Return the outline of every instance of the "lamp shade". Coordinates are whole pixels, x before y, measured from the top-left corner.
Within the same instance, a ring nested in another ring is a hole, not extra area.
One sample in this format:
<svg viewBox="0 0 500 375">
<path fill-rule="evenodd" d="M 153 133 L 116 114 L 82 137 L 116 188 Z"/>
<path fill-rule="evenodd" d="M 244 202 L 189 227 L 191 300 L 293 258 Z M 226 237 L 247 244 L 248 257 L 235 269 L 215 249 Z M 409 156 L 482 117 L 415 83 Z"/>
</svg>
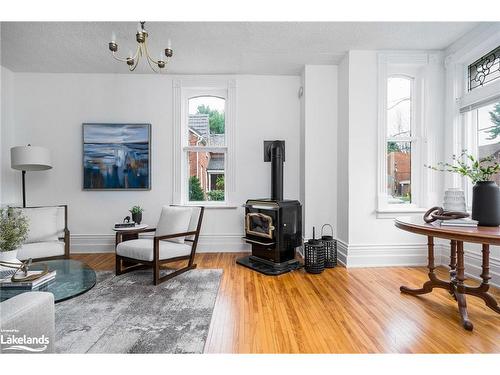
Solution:
<svg viewBox="0 0 500 375">
<path fill-rule="evenodd" d="M 50 169 L 52 168 L 51 163 L 50 151 L 43 147 L 35 146 L 19 146 L 11 148 L 11 166 L 13 169 L 27 171 L 40 171 Z"/>
</svg>

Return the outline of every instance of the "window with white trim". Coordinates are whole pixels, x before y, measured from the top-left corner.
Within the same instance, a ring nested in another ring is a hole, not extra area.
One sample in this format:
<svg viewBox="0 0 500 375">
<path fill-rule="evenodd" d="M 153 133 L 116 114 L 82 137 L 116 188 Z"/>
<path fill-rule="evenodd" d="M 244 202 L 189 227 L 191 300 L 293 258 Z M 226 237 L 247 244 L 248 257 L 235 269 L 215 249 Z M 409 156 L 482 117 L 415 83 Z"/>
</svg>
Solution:
<svg viewBox="0 0 500 375">
<path fill-rule="evenodd" d="M 423 139 L 423 102 L 422 98 L 423 84 L 423 77 L 422 68 L 426 63 L 426 56 L 422 57 L 422 63 L 415 63 L 409 56 L 407 64 L 404 56 L 395 58 L 398 63 L 391 63 L 385 55 L 379 58 L 379 146 L 378 207 L 377 212 L 406 211 L 410 212 L 419 209 L 426 204 L 422 200 L 422 192 L 424 188 L 423 175 L 424 164 Z"/>
<path fill-rule="evenodd" d="M 403 75 L 392 75 L 387 78 L 387 110 L 386 114 L 387 128 L 386 132 L 387 178 L 387 195 L 389 204 L 412 204 L 412 147 L 415 139 L 413 128 L 415 127 L 412 108 L 414 105 L 414 77 Z"/>
<path fill-rule="evenodd" d="M 196 78 L 176 79 L 172 80 L 173 92 L 173 116 L 172 201 L 178 204 L 228 208 L 235 207 L 233 202 L 236 184 L 234 162 L 235 156 L 234 143 L 235 135 L 236 79 L 203 78 Z"/>
<path fill-rule="evenodd" d="M 184 95 L 183 148 L 183 162 L 184 166 L 183 181 L 184 202 L 189 204 L 210 203 L 225 203 L 227 199 L 226 186 L 226 164 L 228 147 L 226 140 L 226 112 L 227 90 L 207 89 L 186 89 Z"/>
<path fill-rule="evenodd" d="M 458 98 L 462 135 L 461 150 L 465 150 L 469 154 L 480 160 L 485 158 L 492 157 L 500 162 L 500 79 L 500 45 L 498 47 L 480 57 L 472 63 L 465 62 L 464 66 L 467 71 L 467 75 L 460 77 L 463 81 L 461 85 L 464 89 L 462 95 Z M 472 182 L 468 179 L 463 177 L 462 182 L 466 195 L 468 206 L 472 206 Z M 500 175 L 495 175 L 494 179 L 500 186 Z M 455 150 L 456 155 L 460 150 Z"/>
</svg>

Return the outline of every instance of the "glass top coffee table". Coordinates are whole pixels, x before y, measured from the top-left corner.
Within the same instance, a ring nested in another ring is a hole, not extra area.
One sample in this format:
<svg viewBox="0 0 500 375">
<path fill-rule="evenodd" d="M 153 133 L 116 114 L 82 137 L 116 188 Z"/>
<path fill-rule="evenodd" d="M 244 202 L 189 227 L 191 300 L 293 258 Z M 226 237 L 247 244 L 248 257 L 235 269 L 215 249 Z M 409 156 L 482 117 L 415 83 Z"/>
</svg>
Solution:
<svg viewBox="0 0 500 375">
<path fill-rule="evenodd" d="M 46 284 L 31 290 L 21 289 L 0 289 L 0 301 L 6 300 L 16 295 L 31 291 L 44 291 L 53 293 L 55 302 L 60 302 L 79 295 L 91 289 L 96 283 L 96 272 L 86 264 L 79 261 L 67 259 L 61 260 L 52 260 L 33 263 L 29 270 L 43 270 L 43 264 L 47 265 L 50 271 L 56 270 L 56 274 L 55 279 L 50 281 Z"/>
</svg>

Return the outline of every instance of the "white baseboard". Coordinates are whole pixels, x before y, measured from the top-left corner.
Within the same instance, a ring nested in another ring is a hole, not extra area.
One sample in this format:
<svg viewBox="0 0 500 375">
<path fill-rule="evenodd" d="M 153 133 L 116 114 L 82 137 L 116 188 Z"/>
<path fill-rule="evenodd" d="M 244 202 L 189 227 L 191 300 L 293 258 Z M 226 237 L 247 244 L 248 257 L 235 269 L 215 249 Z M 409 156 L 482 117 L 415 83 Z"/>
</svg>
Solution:
<svg viewBox="0 0 500 375">
<path fill-rule="evenodd" d="M 353 245 L 338 241 L 338 262 L 349 268 L 373 267 L 414 266 L 427 266 L 427 244 L 388 244 L 384 245 L 376 244 L 365 244 Z M 468 278 L 480 280 L 482 258 L 481 257 L 481 252 L 466 249 L 464 258 L 466 271 L 465 273 Z M 449 266 L 449 245 L 446 243 L 435 243 L 435 266 Z M 500 286 L 500 259 L 494 257 L 490 257 L 490 265 L 491 285 Z"/>
<path fill-rule="evenodd" d="M 373 267 L 408 266 L 422 266 L 427 264 L 427 246 L 424 244 L 364 244 L 356 245 L 341 243 L 342 260 L 348 268 Z M 438 247 L 436 250 L 438 257 L 436 258 L 441 259 Z"/>
<path fill-rule="evenodd" d="M 347 261 L 348 245 L 344 242 L 340 240 L 337 240 L 337 259 L 338 263 L 339 263 L 345 267 L 347 267 Z"/>
<path fill-rule="evenodd" d="M 209 234 L 207 235 L 201 235 L 198 244 L 197 252 L 201 253 L 220 252 L 246 252 L 250 251 L 249 245 L 243 242 L 241 234 Z M 71 253 L 77 254 L 80 253 L 114 253 L 115 235 L 111 234 L 73 234 L 71 237 Z"/>
<path fill-rule="evenodd" d="M 338 262 L 348 268 L 372 267 L 417 266 L 427 266 L 427 244 L 421 244 L 347 244 L 341 240 L 337 241 Z M 209 234 L 200 236 L 197 253 L 226 252 L 250 252 L 250 246 L 243 241 L 240 234 Z M 73 234 L 71 238 L 71 253 L 110 253 L 114 252 L 115 235 L 111 234 Z M 466 250 L 465 256 L 466 270 L 467 277 L 479 280 L 479 275 L 481 271 L 481 252 Z M 436 265 L 448 266 L 449 260 L 449 245 L 445 243 L 435 243 L 435 261 Z M 492 257 L 490 263 L 491 285 L 500 286 L 500 259 Z"/>
</svg>

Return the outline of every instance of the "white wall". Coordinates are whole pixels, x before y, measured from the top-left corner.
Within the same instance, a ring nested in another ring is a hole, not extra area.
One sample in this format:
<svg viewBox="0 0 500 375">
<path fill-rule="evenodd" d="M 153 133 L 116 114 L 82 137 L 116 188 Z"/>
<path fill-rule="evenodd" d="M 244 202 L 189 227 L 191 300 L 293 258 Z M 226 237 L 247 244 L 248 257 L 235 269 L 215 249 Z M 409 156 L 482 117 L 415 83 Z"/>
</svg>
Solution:
<svg viewBox="0 0 500 375">
<path fill-rule="evenodd" d="M 16 73 L 14 77 L 15 90 L 14 113 L 16 127 L 15 144 L 32 144 L 47 146 L 52 151 L 53 169 L 46 172 L 35 172 L 27 174 L 27 199 L 29 205 L 67 203 L 69 207 L 69 224 L 73 241 L 72 251 L 100 251 L 112 249 L 113 237 L 111 227 L 114 222 L 121 221 L 132 205 L 139 204 L 145 208 L 144 221 L 154 225 L 159 217 L 161 205 L 172 203 L 172 77 L 165 75 L 60 74 Z M 263 162 L 263 139 L 282 139 L 286 140 L 285 198 L 299 199 L 299 138 L 300 107 L 297 95 L 300 84 L 300 76 L 231 76 L 237 83 L 236 136 L 236 186 L 235 203 L 242 204 L 248 198 L 270 197 L 270 164 Z M 95 192 L 82 190 L 82 122 L 147 122 L 152 124 L 152 191 L 118 192 Z M 199 251 L 233 251 L 246 248 L 240 238 L 243 231 L 243 208 L 232 209 L 210 209 L 206 211 Z"/>
<path fill-rule="evenodd" d="M 306 65 L 304 71 L 304 101 L 303 110 L 304 122 L 301 136 L 303 144 L 302 155 L 303 171 L 303 208 L 304 235 L 307 239 L 312 237 L 312 228 L 316 227 L 316 236 L 320 235 L 322 225 L 327 223 L 333 226 L 335 232 L 337 225 L 337 119 L 337 65 Z M 325 227 L 325 234 L 330 234 L 330 229 Z"/>
<path fill-rule="evenodd" d="M 340 249 L 341 259 L 347 257 L 347 266 L 421 265 L 426 263 L 426 238 L 410 234 L 395 228 L 393 220 L 377 218 L 377 167 L 378 147 L 377 143 L 378 131 L 378 89 L 377 74 L 378 70 L 377 51 L 349 51 L 348 60 L 342 62 L 340 70 L 344 76 L 348 64 L 348 119 L 341 109 L 340 129 L 344 129 L 345 123 L 348 122 L 348 211 L 347 232 L 343 230 L 343 235 L 348 237 L 348 242 Z M 442 111 L 438 104 L 443 102 L 443 89 L 439 73 L 443 71 L 442 64 L 437 63 L 428 77 L 429 84 L 432 89 L 427 92 L 426 104 L 432 107 L 433 119 L 427 119 L 430 127 L 430 136 L 438 145 L 442 132 Z M 345 107 L 345 77 L 342 77 L 340 97 Z M 341 130 L 341 139 L 345 139 L 345 130 Z M 341 196 L 345 198 L 346 192 L 342 192 Z M 436 154 L 438 148 L 431 151 Z"/>
<path fill-rule="evenodd" d="M 0 146 L 0 205 L 8 202 L 12 202 L 20 191 L 21 187 L 20 183 L 21 179 L 20 174 L 10 168 L 10 148 L 15 145 L 15 133 L 16 129 L 14 121 L 14 74 L 8 69 L 0 66 L 1 84 L 1 107 Z"/>
<path fill-rule="evenodd" d="M 339 247 L 349 243 L 349 150 L 349 56 L 347 53 L 339 65 L 338 70 L 338 132 L 337 155 L 338 162 L 337 195 L 337 236 L 339 243 Z M 344 248 L 342 263 L 346 263 Z"/>
</svg>

